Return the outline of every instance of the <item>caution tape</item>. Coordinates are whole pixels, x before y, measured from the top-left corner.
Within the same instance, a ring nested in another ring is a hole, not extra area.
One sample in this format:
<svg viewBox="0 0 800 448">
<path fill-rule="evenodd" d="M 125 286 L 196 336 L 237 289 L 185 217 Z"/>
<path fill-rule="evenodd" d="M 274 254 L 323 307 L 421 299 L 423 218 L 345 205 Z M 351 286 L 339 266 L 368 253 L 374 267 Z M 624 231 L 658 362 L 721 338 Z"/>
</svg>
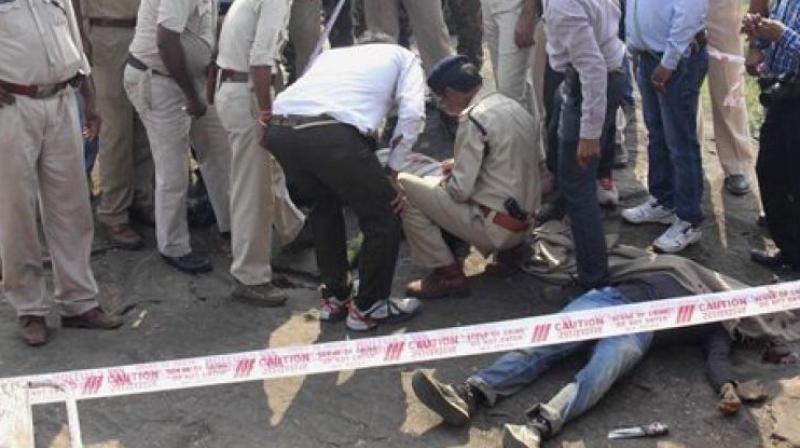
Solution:
<svg viewBox="0 0 800 448">
<path fill-rule="evenodd" d="M 240 353 L 17 377 L 0 380 L 0 388 L 8 384 L 29 387 L 31 404 L 38 404 L 121 396 L 279 378 L 420 362 L 475 355 L 688 326 L 778 312 L 800 308 L 800 281 L 733 291 L 579 311 L 420 332 L 245 352 Z M 57 384 L 58 388 L 34 386 L 38 384 Z"/>
</svg>

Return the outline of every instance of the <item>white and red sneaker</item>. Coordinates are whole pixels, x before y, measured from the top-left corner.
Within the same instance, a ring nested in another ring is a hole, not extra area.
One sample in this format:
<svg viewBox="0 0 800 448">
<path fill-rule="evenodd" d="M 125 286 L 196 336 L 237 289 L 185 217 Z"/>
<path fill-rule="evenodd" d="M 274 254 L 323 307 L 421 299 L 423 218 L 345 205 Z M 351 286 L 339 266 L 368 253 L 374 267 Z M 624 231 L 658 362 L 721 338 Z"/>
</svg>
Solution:
<svg viewBox="0 0 800 448">
<path fill-rule="evenodd" d="M 357 284 L 351 285 L 351 290 L 346 299 L 342 299 L 338 297 L 323 284 L 320 288 L 320 292 L 322 296 L 322 303 L 319 317 L 321 321 L 332 322 L 340 321 L 347 317 L 349 305 L 355 295 L 357 288 Z"/>
<path fill-rule="evenodd" d="M 352 300 L 349 305 L 349 310 L 346 323 L 347 328 L 353 331 L 368 331 L 374 329 L 381 323 L 386 323 L 390 324 L 399 323 L 411 319 L 419 313 L 420 307 L 420 301 L 415 298 L 390 298 L 375 302 L 369 309 L 361 311 Z"/>
</svg>

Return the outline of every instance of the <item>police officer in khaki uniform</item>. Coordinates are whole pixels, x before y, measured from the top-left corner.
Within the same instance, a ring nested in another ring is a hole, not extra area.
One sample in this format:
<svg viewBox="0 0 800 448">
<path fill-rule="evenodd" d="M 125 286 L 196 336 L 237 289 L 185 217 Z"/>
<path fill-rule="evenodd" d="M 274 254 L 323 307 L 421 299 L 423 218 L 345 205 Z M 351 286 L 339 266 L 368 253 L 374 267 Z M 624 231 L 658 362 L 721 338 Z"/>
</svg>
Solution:
<svg viewBox="0 0 800 448">
<path fill-rule="evenodd" d="M 49 306 L 45 301 L 45 282 L 41 257 L 42 251 L 37 229 L 37 204 L 41 205 L 42 220 L 53 265 L 56 302 L 62 315 L 62 326 L 111 329 L 122 325 L 122 320 L 104 313 L 96 299 L 98 288 L 89 262 L 93 237 L 93 221 L 83 163 L 83 149 L 77 105 L 72 88 L 91 72 L 83 48 L 71 0 L 48 2 L 33 0 L 11 0 L 0 3 L 0 143 L 4 155 L 0 168 L 0 258 L 2 262 L 2 280 L 0 294 L 17 310 L 21 335 L 29 345 L 43 345 L 48 339 L 45 317 L 49 312 Z M 95 138 L 99 121 L 94 109 L 94 94 L 90 81 L 86 81 L 83 90 L 90 136 Z"/>
<path fill-rule="evenodd" d="M 466 292 L 466 280 L 462 268 L 442 238 L 441 228 L 472 244 L 485 255 L 513 249 L 525 240 L 533 216 L 540 204 L 539 153 L 534 151 L 533 118 L 520 104 L 488 87 L 482 86 L 482 78 L 465 56 L 451 56 L 437 64 L 428 79 L 429 88 L 439 97 L 442 108 L 450 115 L 459 117 L 459 125 L 456 137 L 454 159 L 443 163 L 444 178 L 432 177 L 422 178 L 401 172 L 398 179 L 408 197 L 409 207 L 403 212 L 403 225 L 415 264 L 433 270 L 429 276 L 408 284 L 407 295 L 420 298 L 435 298 Z"/>
<path fill-rule="evenodd" d="M 108 237 L 120 248 L 135 250 L 144 246 L 143 238 L 130 226 L 129 211 L 148 224 L 154 224 L 153 194 L 154 168 L 145 130 L 126 94 L 123 85 L 123 74 L 136 23 L 139 0 L 82 0 L 83 15 L 88 18 L 88 36 L 93 50 L 91 56 L 94 78 L 97 91 L 97 109 L 104 122 L 99 137 L 98 170 L 101 195 L 97 208 L 98 221 L 105 227 Z"/>
<path fill-rule="evenodd" d="M 529 47 L 533 44 L 535 21 L 537 14 L 536 0 L 481 0 L 484 31 L 492 63 L 493 72 L 498 91 L 527 106 L 528 100 L 526 93 L 526 76 L 528 71 L 530 54 Z"/>
<path fill-rule="evenodd" d="M 750 133 L 747 107 L 744 101 L 735 104 L 725 104 L 730 95 L 744 95 L 744 85 L 742 64 L 710 58 L 709 62 L 708 79 L 711 96 L 715 141 L 720 162 L 725 174 L 725 186 L 727 191 L 735 195 L 744 195 L 750 191 L 749 177 L 754 168 L 754 153 L 752 139 Z M 709 45 L 723 53 L 737 55 L 741 54 L 742 38 L 740 31 L 742 14 L 741 2 L 736 0 L 710 0 L 706 28 Z M 741 87 L 735 90 L 736 82 L 742 82 Z"/>
<path fill-rule="evenodd" d="M 425 72 L 429 73 L 434 64 L 451 53 L 448 31 L 444 19 L 442 4 L 439 0 L 368 0 L 363 3 L 368 30 L 384 33 L 398 41 L 400 33 L 399 19 L 401 2 L 407 12 L 420 54 Z"/>
<path fill-rule="evenodd" d="M 229 231 L 229 188 L 230 150 L 227 134 L 220 122 L 214 106 L 206 103 L 200 94 L 207 91 L 207 72 L 216 43 L 217 19 L 217 3 L 213 0 L 142 0 L 137 20 L 137 26 L 124 75 L 125 90 L 145 125 L 151 146 L 156 174 L 155 206 L 156 210 L 156 234 L 159 252 L 167 263 L 184 272 L 191 273 L 209 272 L 213 268 L 208 258 L 192 252 L 187 219 L 187 189 L 189 182 L 189 147 L 194 147 L 221 233 Z"/>
<path fill-rule="evenodd" d="M 290 14 L 290 0 L 237 0 L 228 12 L 221 31 L 217 64 L 220 68 L 220 85 L 216 101 L 222 123 L 228 132 L 232 151 L 231 172 L 231 214 L 233 262 L 231 268 L 233 283 L 232 297 L 266 305 L 276 306 L 285 303 L 286 297 L 270 283 L 272 275 L 270 262 L 273 222 L 284 244 L 290 242 L 303 229 L 304 217 L 289 198 L 282 169 L 270 154 L 261 147 L 260 143 L 272 114 L 272 77 L 278 61 L 283 41 L 282 37 Z"/>
</svg>

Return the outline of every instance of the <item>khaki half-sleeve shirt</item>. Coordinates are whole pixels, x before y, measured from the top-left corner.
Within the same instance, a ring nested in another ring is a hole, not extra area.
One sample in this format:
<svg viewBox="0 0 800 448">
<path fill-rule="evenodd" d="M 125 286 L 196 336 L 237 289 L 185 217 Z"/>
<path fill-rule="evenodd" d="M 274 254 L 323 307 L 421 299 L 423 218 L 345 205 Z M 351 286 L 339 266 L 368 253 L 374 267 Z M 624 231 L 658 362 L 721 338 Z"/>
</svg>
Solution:
<svg viewBox="0 0 800 448">
<path fill-rule="evenodd" d="M 226 15 L 220 36 L 217 63 L 220 67 L 247 73 L 252 66 L 265 66 L 276 67 L 283 44 L 286 39 L 286 30 L 290 16 L 291 0 L 236 0 Z"/>
<path fill-rule="evenodd" d="M 187 67 L 191 76 L 201 76 L 210 62 L 216 41 L 216 31 L 218 16 L 216 0 L 142 0 L 138 15 L 136 32 L 130 48 L 130 53 L 152 69 L 162 73 L 168 72 L 160 56 L 157 43 L 157 30 L 159 25 L 171 31 L 181 34 L 181 40 L 186 56 Z"/>
<path fill-rule="evenodd" d="M 0 80 L 23 85 L 40 85 L 53 84 L 69 80 L 80 72 L 88 75 L 90 71 L 89 63 L 84 53 L 72 2 L 71 0 L 0 0 Z"/>
</svg>

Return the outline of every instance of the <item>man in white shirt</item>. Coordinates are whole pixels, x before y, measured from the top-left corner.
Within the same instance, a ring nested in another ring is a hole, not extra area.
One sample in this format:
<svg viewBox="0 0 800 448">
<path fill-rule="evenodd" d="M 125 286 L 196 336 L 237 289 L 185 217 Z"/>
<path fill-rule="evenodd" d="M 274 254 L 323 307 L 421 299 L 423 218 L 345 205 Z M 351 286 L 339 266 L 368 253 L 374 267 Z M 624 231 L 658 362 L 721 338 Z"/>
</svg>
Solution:
<svg viewBox="0 0 800 448">
<path fill-rule="evenodd" d="M 277 97 L 273 106 L 273 117 L 263 144 L 281 164 L 300 193 L 314 201 L 309 218 L 314 235 L 318 263 L 322 279 L 322 321 L 347 319 L 347 328 L 356 331 L 370 330 L 381 322 L 394 322 L 410 318 L 418 311 L 419 302 L 413 299 L 389 299 L 400 239 L 400 224 L 395 214 L 401 213 L 405 199 L 396 186 L 396 175 L 424 127 L 425 113 L 424 104 L 425 88 L 423 72 L 417 56 L 400 46 L 382 43 L 369 43 L 327 51 L 316 59 L 304 76 Z M 345 225 L 342 209 L 345 203 L 354 210 L 365 238 L 360 259 L 358 292 L 352 301 L 352 284 L 348 277 Z M 391 140 L 392 149 L 385 172 L 375 155 L 374 136 L 392 106 L 397 106 L 398 122 Z"/>
<path fill-rule="evenodd" d="M 575 243 L 579 284 L 588 289 L 604 285 L 608 276 L 607 251 L 600 208 L 597 199 L 597 172 L 602 148 L 613 150 L 613 145 L 608 145 L 608 139 L 613 137 L 617 109 L 621 101 L 625 81 L 622 66 L 625 49 L 618 35 L 621 12 L 617 3 L 606 0 L 550 0 L 545 8 L 544 17 L 548 41 L 547 49 L 552 69 L 566 76 L 560 89 L 563 100 L 558 131 L 558 177 L 559 187 L 564 197 Z"/>
<path fill-rule="evenodd" d="M 206 91 L 206 74 L 216 43 L 217 21 L 217 3 L 213 0 L 143 0 L 139 10 L 136 29 L 124 75 L 125 88 L 129 98 L 139 114 L 146 129 L 151 146 L 156 174 L 155 211 L 158 250 L 169 265 L 188 273 L 211 272 L 212 266 L 208 258 L 192 252 L 187 219 L 187 189 L 189 181 L 189 147 L 194 148 L 209 194 L 220 232 L 230 231 L 228 195 L 229 186 L 230 152 L 227 135 L 220 122 L 214 107 L 206 104 L 200 95 Z"/>
<path fill-rule="evenodd" d="M 273 69 L 277 66 L 291 9 L 291 0 L 237 0 L 228 12 L 221 30 L 217 60 L 220 84 L 216 99 L 221 121 L 228 133 L 232 151 L 231 166 L 231 245 L 233 260 L 230 268 L 233 279 L 232 298 L 246 301 L 263 306 L 276 306 L 285 303 L 286 296 L 271 284 L 272 275 L 271 263 L 273 224 L 277 227 L 279 238 L 285 243 L 291 242 L 303 227 L 304 216 L 294 205 L 287 190 L 283 171 L 273 157 L 259 145 L 271 115 Z"/>
</svg>

